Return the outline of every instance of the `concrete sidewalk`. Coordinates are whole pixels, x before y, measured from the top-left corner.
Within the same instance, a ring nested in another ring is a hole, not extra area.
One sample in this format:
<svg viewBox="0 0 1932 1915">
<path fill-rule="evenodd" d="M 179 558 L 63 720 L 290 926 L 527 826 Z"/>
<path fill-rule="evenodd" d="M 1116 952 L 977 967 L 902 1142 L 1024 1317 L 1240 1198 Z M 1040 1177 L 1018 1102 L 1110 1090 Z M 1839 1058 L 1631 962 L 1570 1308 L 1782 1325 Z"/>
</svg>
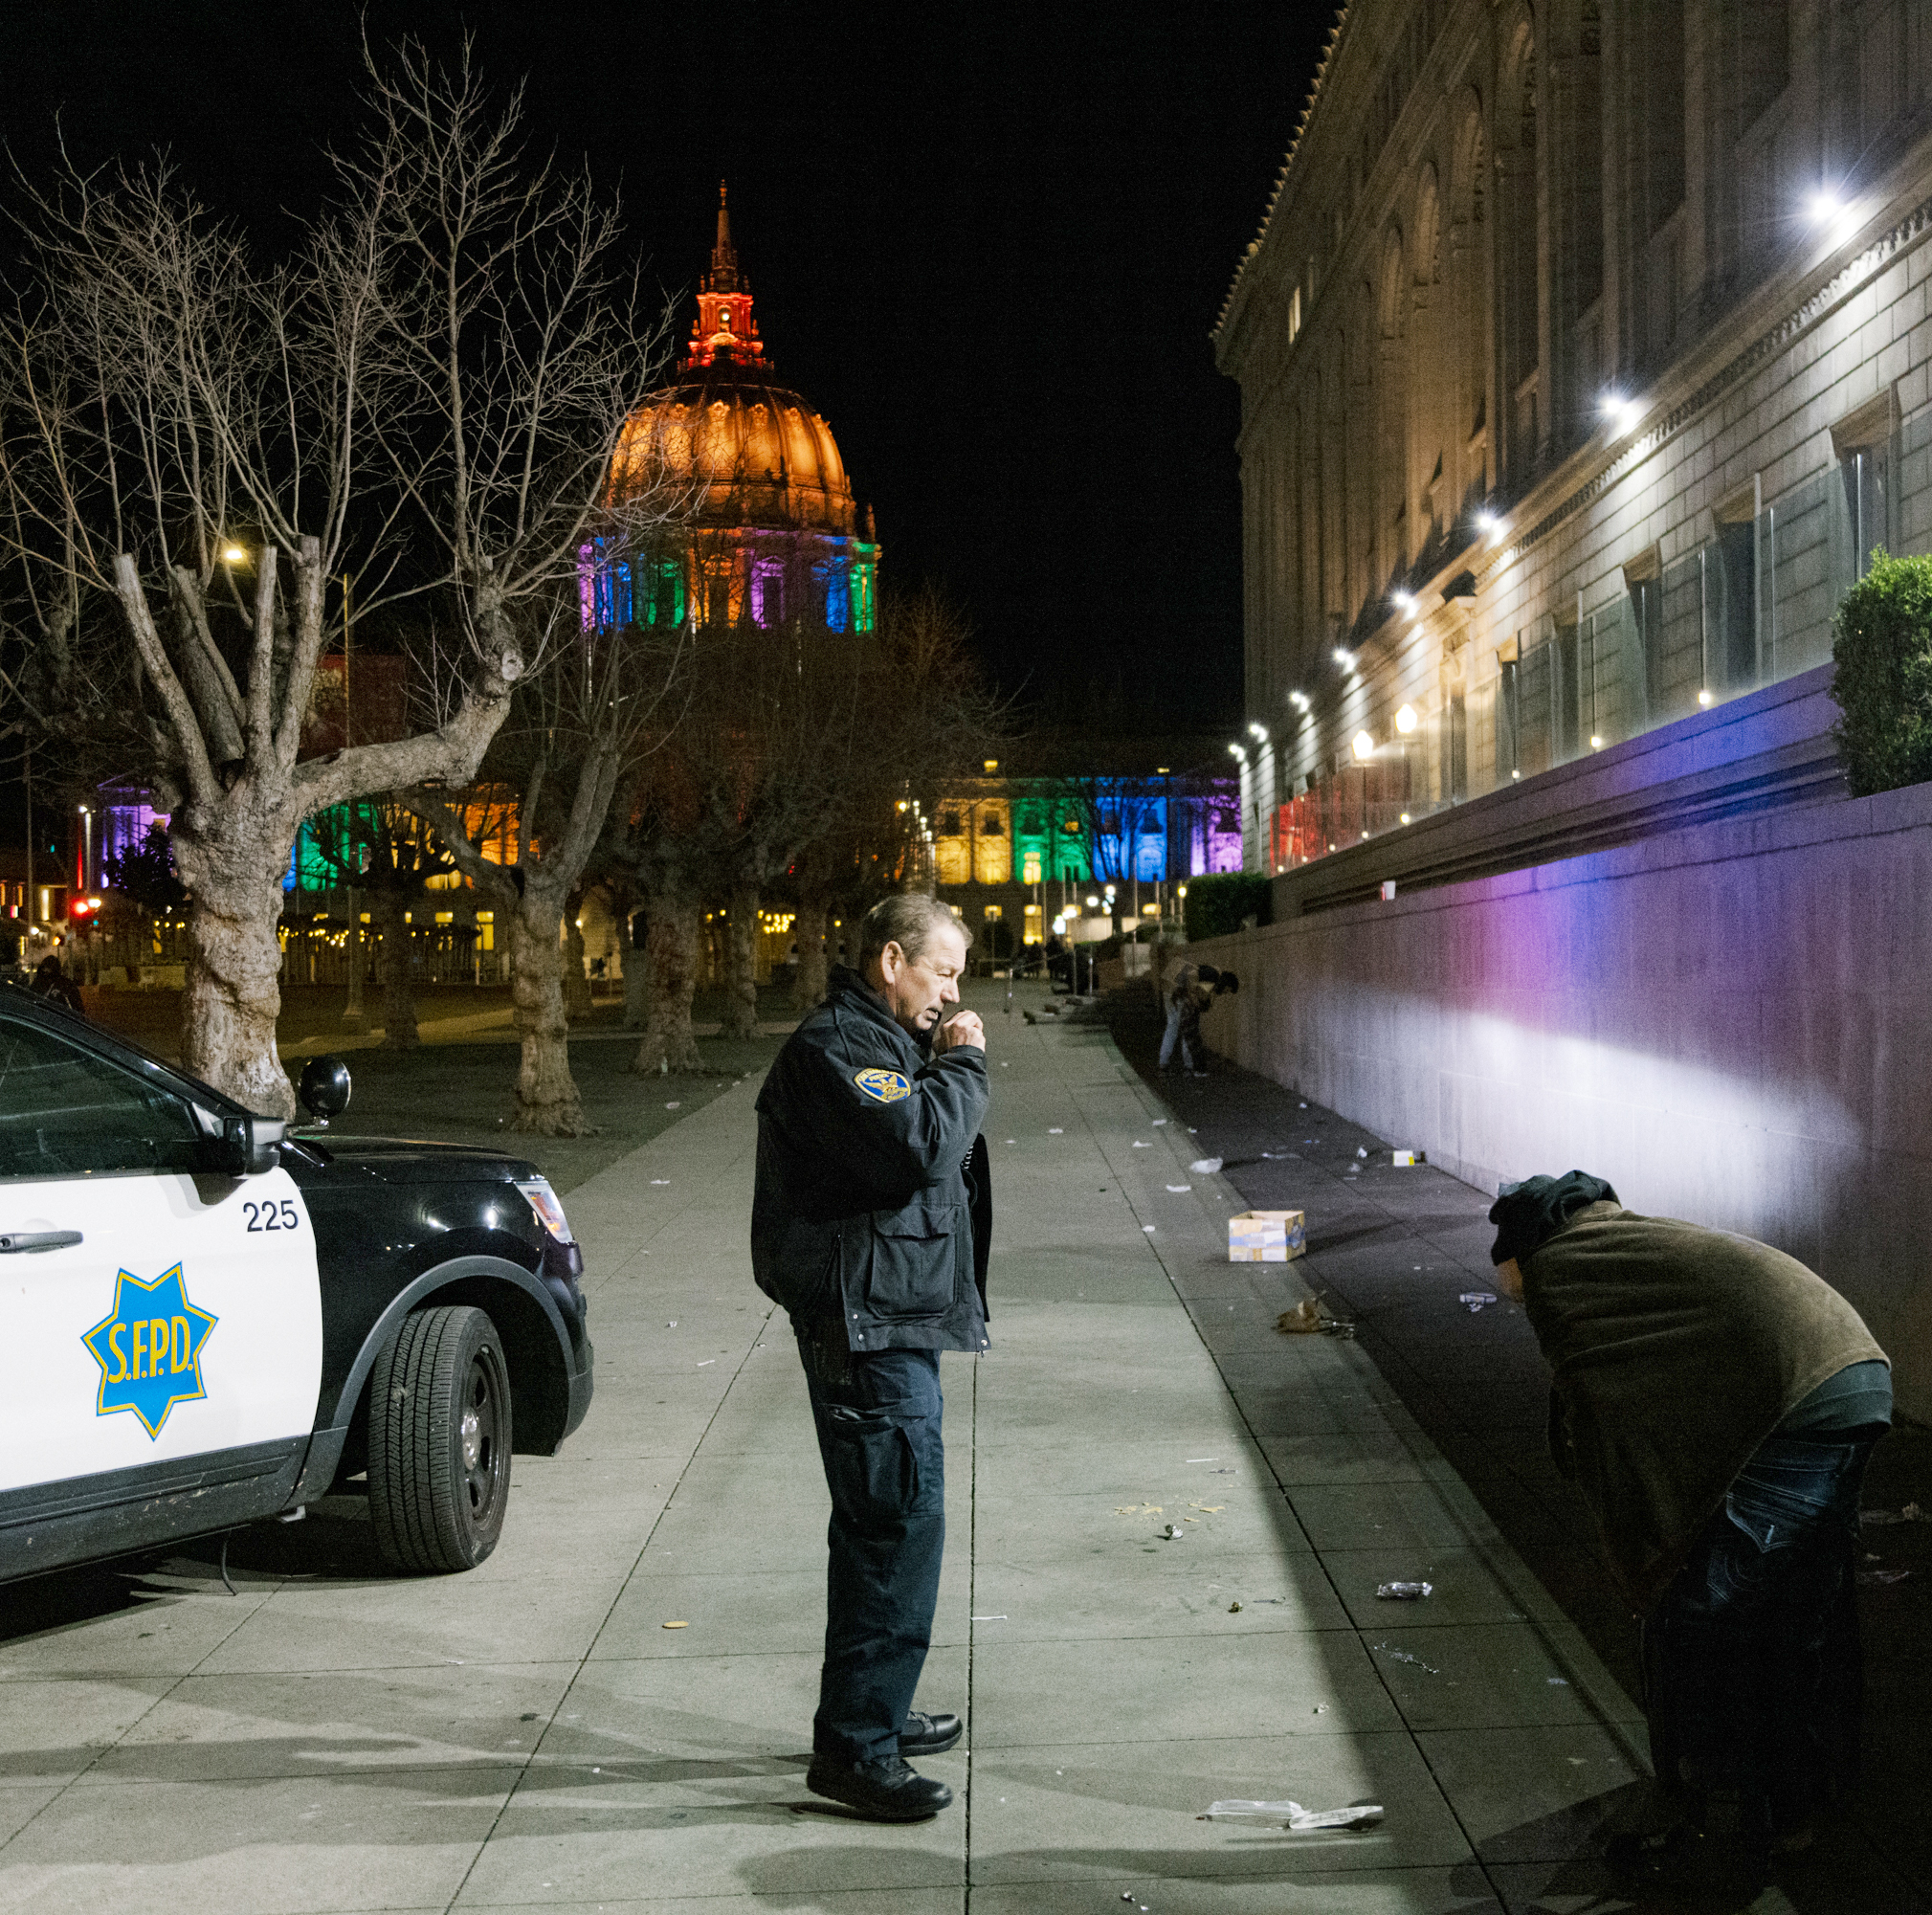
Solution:
<svg viewBox="0 0 1932 1915">
<path fill-rule="evenodd" d="M 950 1548 L 922 1702 L 969 1713 L 967 1744 L 928 1766 L 962 1800 L 933 1823 L 897 1829 L 855 1821 L 803 1791 L 822 1626 L 826 1497 L 789 1331 L 751 1285 L 746 1252 L 755 1085 L 739 1084 L 569 1196 L 587 1248 L 600 1373 L 590 1419 L 555 1460 L 519 1459 L 506 1541 L 481 1570 L 452 1579 L 396 1580 L 380 1571 L 358 1503 L 338 1499 L 301 1525 L 237 1535 L 225 1592 L 212 1552 L 47 1579 L 0 1599 L 0 1908 L 230 1912 L 524 1906 L 899 1911 L 1221 1910 L 1519 1910 L 1612 1907 L 1586 1853 L 1638 1791 L 1644 1743 L 1639 1716 L 1352 1343 L 1275 1333 L 1276 1314 L 1306 1294 L 1295 1266 L 1229 1266 L 1224 1218 L 1240 1202 L 1218 1177 L 1191 1173 L 1192 1141 L 1126 1070 L 1102 1029 L 1026 1028 L 988 987 L 997 1212 L 991 1354 L 945 1360 Z M 1196 1817 L 1228 1796 L 1387 1807 L 1372 1832 L 1307 1835 Z M 1431 1581 L 1422 1604 L 1378 1602 L 1379 1582 Z"/>
</svg>

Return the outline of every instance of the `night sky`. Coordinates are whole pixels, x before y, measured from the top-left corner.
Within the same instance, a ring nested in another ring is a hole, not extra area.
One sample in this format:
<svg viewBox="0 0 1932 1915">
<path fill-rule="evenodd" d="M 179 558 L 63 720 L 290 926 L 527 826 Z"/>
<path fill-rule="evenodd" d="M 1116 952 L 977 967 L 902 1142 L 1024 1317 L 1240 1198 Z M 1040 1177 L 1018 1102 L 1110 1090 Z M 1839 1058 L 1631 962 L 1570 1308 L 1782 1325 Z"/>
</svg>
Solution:
<svg viewBox="0 0 1932 1915">
<path fill-rule="evenodd" d="M 504 86 L 524 75 L 533 134 L 621 189 L 633 240 L 666 292 L 688 292 L 708 262 L 719 178 L 729 178 L 735 236 L 777 371 L 829 418 L 860 498 L 875 506 L 888 581 L 940 581 L 968 611 L 988 671 L 1040 718 L 1141 732 L 1231 727 L 1240 715 L 1241 659 L 1236 390 L 1213 370 L 1208 333 L 1290 139 L 1333 8 L 1324 4 L 860 6 L 743 0 L 734 7 L 555 4 L 515 6 L 382 4 L 367 11 L 371 38 L 451 40 L 468 24 L 485 75 Z M 83 162 L 167 145 L 198 192 L 277 248 L 323 189 L 321 144 L 350 125 L 359 69 L 358 11 L 344 0 L 263 5 L 5 0 L 0 9 L 0 122 L 18 164 L 45 178 L 57 109 Z"/>
</svg>

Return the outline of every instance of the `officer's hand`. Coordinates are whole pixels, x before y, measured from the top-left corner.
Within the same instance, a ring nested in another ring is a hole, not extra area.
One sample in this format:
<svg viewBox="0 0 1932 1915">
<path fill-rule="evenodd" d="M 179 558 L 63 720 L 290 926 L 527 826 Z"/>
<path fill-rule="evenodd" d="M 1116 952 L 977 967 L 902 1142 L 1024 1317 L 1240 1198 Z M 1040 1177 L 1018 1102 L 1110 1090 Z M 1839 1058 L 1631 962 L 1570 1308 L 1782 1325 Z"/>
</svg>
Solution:
<svg viewBox="0 0 1932 1915">
<path fill-rule="evenodd" d="M 935 1056 L 943 1055 L 946 1051 L 964 1046 L 986 1051 L 986 1041 L 983 1024 L 978 1014 L 969 1011 L 962 1011 L 935 1030 L 932 1049 Z"/>
</svg>

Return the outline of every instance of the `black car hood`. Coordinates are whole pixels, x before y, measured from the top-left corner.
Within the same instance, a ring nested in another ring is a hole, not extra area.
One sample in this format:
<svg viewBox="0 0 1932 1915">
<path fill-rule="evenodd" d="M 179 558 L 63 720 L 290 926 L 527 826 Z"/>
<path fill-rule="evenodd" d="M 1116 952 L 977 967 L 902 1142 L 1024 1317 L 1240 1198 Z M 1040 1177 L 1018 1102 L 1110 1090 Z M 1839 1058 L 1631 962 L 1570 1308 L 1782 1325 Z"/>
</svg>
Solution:
<svg viewBox="0 0 1932 1915">
<path fill-rule="evenodd" d="M 517 1182 L 534 1179 L 542 1174 L 530 1162 L 481 1147 L 416 1140 L 302 1134 L 296 1140 L 305 1148 L 319 1151 L 335 1164 L 362 1169 L 387 1182 L 398 1184 L 432 1184 L 484 1181 Z"/>
</svg>

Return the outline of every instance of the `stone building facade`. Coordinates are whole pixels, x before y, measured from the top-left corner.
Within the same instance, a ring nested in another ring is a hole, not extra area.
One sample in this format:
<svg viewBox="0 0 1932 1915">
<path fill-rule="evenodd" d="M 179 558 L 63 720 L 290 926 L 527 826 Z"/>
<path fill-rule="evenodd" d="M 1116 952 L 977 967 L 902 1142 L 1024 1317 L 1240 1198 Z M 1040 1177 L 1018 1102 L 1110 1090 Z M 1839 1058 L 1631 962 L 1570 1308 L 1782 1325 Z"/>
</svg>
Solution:
<svg viewBox="0 0 1932 1915">
<path fill-rule="evenodd" d="M 1358 0 L 1343 11 L 1257 239 L 1247 250 L 1212 338 L 1219 367 L 1241 385 L 1248 734 L 1241 742 L 1246 862 L 1280 872 L 1732 700 L 1829 658 L 1831 610 L 1879 544 L 1900 552 L 1932 547 L 1932 335 L 1925 292 L 1932 262 L 1932 3 L 1911 0 Z"/>
</svg>

